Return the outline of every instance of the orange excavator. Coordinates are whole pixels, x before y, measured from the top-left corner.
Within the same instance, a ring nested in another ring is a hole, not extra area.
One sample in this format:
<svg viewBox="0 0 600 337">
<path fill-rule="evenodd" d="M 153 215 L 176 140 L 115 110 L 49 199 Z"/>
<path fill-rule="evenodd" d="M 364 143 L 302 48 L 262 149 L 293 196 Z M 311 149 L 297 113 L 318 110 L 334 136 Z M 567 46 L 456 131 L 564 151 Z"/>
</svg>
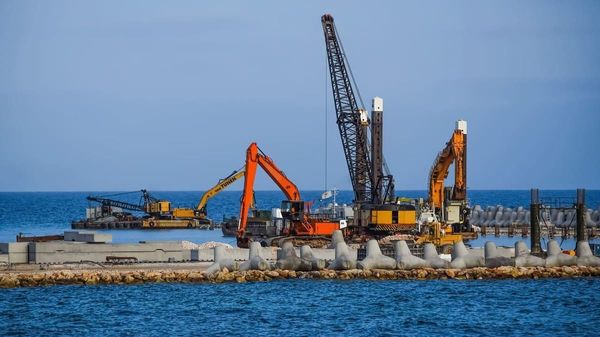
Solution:
<svg viewBox="0 0 600 337">
<path fill-rule="evenodd" d="M 237 242 L 239 247 L 247 247 L 251 238 L 246 228 L 248 217 L 248 212 L 252 204 L 253 200 L 254 185 L 257 167 L 260 166 L 282 191 L 287 199 L 282 201 L 281 208 L 283 220 L 283 228 L 281 237 L 269 239 L 271 244 L 279 245 L 283 240 L 296 238 L 300 238 L 305 240 L 330 238 L 334 231 L 340 229 L 340 223 L 325 219 L 311 217 L 310 212 L 310 208 L 305 206 L 305 202 L 301 200 L 300 193 L 297 187 L 275 164 L 272 159 L 263 153 L 256 143 L 252 143 L 247 149 L 246 158 L 246 168 L 244 178 L 244 187 L 241 202 L 238 231 L 237 232 Z"/>
<path fill-rule="evenodd" d="M 429 179 L 429 206 L 439 218 L 443 222 L 449 224 L 462 224 L 466 222 L 468 211 L 466 192 L 466 170 L 467 166 L 466 157 L 467 153 L 466 149 L 467 141 L 467 122 L 463 120 L 456 121 L 456 127 L 451 138 L 447 143 L 445 148 L 438 154 L 430 172 Z M 444 181 L 448 174 L 449 167 L 454 162 L 454 186 L 445 188 Z"/>
</svg>

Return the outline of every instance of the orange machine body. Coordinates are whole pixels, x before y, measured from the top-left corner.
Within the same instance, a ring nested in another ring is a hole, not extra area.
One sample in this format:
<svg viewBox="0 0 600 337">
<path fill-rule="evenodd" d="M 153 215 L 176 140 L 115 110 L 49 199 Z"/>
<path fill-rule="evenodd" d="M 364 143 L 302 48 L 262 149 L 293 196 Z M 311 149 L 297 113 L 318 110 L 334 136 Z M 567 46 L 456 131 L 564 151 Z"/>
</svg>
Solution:
<svg viewBox="0 0 600 337">
<path fill-rule="evenodd" d="M 324 219 L 312 218 L 309 213 L 309 210 L 305 210 L 305 205 L 300 196 L 300 193 L 297 187 L 275 164 L 272 159 L 263 153 L 258 147 L 256 143 L 252 143 L 248 148 L 246 154 L 246 167 L 243 193 L 242 195 L 237 236 L 239 242 L 244 242 L 248 240 L 245 236 L 248 217 L 248 212 L 252 204 L 255 178 L 257 168 L 259 165 L 276 184 L 288 199 L 282 202 L 282 213 L 285 219 L 291 220 L 291 226 L 285 234 L 288 235 L 311 236 L 316 235 L 326 235 L 331 236 L 333 232 L 340 227 L 338 222 L 334 222 Z"/>
</svg>

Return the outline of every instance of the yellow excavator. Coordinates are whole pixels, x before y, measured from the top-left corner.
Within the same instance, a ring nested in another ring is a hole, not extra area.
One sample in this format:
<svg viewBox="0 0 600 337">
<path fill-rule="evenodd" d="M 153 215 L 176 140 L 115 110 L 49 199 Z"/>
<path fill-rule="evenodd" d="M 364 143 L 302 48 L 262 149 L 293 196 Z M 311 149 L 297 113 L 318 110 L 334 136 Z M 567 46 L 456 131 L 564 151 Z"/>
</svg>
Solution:
<svg viewBox="0 0 600 337">
<path fill-rule="evenodd" d="M 226 188 L 233 183 L 244 176 L 245 172 L 245 166 L 240 169 L 232 173 L 228 176 L 224 178 L 219 180 L 218 183 L 204 193 L 201 198 L 196 208 L 196 214 L 201 217 L 205 218 L 207 215 L 206 207 L 208 200 L 215 196 Z M 254 198 L 252 203 L 254 205 Z"/>
<path fill-rule="evenodd" d="M 173 210 L 173 214 L 174 218 L 189 218 L 206 219 L 207 215 L 206 207 L 208 200 L 216 195 L 222 191 L 227 187 L 239 179 L 243 177 L 245 172 L 245 168 L 242 168 L 236 171 L 235 171 L 226 177 L 221 179 L 219 179 L 218 183 L 204 193 L 195 209 L 189 208 L 177 208 Z"/>
<path fill-rule="evenodd" d="M 170 202 L 166 201 L 162 201 L 152 204 L 161 207 L 163 214 L 170 216 L 164 216 L 160 218 L 152 217 L 144 220 L 142 224 L 142 228 L 193 228 L 209 224 L 210 226 L 211 222 L 207 217 L 206 207 L 208 200 L 216 195 L 233 183 L 244 176 L 245 171 L 244 167 L 221 179 L 215 185 L 203 194 L 196 208 L 170 208 Z"/>
</svg>

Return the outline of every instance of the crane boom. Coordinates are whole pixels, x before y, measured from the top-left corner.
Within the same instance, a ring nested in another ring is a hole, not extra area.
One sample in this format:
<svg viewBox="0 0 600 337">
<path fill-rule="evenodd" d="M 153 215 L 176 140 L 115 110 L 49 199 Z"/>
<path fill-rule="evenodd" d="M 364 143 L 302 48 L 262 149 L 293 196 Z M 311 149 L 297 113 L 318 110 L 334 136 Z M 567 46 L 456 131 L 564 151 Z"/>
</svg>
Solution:
<svg viewBox="0 0 600 337">
<path fill-rule="evenodd" d="M 136 211 L 145 212 L 145 208 L 144 205 L 140 205 L 121 201 L 106 198 L 94 196 L 88 196 L 85 198 L 89 201 L 97 202 L 104 206 L 115 207 L 130 210 Z"/>
<path fill-rule="evenodd" d="M 346 65 L 345 57 L 335 28 L 333 16 L 326 14 L 321 17 L 324 34 L 332 89 L 334 97 L 337 123 L 354 192 L 355 203 L 363 203 L 370 202 L 374 199 L 380 199 L 375 188 L 375 184 L 372 180 L 370 159 L 368 145 L 368 119 L 366 111 L 358 106 Z"/>
</svg>

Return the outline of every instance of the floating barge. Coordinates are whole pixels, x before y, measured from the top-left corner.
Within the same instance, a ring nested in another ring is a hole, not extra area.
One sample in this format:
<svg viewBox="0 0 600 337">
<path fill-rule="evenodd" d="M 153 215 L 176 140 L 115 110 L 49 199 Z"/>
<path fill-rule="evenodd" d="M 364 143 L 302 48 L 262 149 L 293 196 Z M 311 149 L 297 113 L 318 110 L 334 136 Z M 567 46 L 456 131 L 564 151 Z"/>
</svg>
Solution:
<svg viewBox="0 0 600 337">
<path fill-rule="evenodd" d="M 136 229 L 150 230 L 171 229 L 189 229 L 212 230 L 221 226 L 219 224 L 209 223 L 203 223 L 191 220 L 173 220 L 165 221 L 154 219 L 139 218 L 141 219 L 129 220 L 95 221 L 90 219 L 74 221 L 70 224 L 72 229 L 88 229 L 92 230 L 107 229 L 123 230 Z"/>
</svg>

